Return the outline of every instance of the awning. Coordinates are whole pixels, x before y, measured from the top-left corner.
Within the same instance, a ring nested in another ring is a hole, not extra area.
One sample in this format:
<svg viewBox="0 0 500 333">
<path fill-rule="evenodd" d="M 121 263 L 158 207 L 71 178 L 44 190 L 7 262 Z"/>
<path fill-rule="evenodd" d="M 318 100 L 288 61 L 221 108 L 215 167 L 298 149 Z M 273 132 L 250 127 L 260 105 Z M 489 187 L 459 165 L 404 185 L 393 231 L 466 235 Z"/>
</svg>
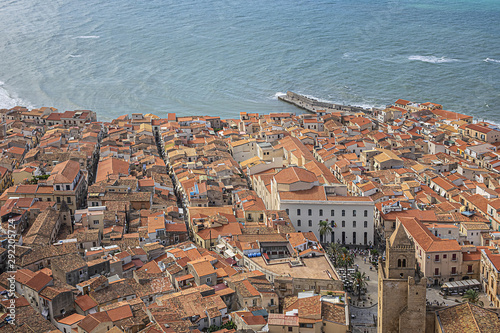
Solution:
<svg viewBox="0 0 500 333">
<path fill-rule="evenodd" d="M 228 250 L 225 250 L 224 254 L 229 257 L 231 257 L 231 258 L 235 256 L 235 253 L 230 249 L 226 249 Z"/>
</svg>

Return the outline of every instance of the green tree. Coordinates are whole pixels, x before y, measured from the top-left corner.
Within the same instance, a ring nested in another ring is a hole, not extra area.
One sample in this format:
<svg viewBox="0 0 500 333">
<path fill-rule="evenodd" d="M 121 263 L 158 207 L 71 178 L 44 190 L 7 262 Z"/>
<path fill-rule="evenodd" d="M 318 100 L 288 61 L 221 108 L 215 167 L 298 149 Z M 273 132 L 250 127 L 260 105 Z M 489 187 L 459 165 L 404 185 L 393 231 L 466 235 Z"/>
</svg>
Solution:
<svg viewBox="0 0 500 333">
<path fill-rule="evenodd" d="M 324 221 L 322 219 L 319 223 L 319 229 L 320 237 L 322 242 L 326 242 L 326 236 L 332 233 L 333 230 L 328 221 Z"/>
<path fill-rule="evenodd" d="M 329 243 L 327 248 L 326 250 L 328 254 L 333 260 L 336 263 L 341 253 L 342 253 L 340 244 L 332 242 L 333 243 Z"/>
<path fill-rule="evenodd" d="M 466 291 L 462 297 L 463 300 L 468 302 L 474 304 L 481 306 L 485 306 L 483 302 L 479 300 L 479 293 L 476 291 L 472 289 L 470 289 Z"/>
<path fill-rule="evenodd" d="M 354 287 L 357 289 L 358 293 L 358 300 L 361 300 L 361 290 L 366 287 L 367 283 L 366 280 L 367 278 L 365 273 L 364 272 L 362 273 L 358 271 L 354 275 Z"/>
<path fill-rule="evenodd" d="M 341 248 L 341 252 L 338 258 L 337 263 L 338 266 L 341 266 L 345 268 L 346 276 L 348 267 L 352 266 L 354 262 L 354 258 L 349 252 L 347 248 L 343 247 Z"/>
</svg>

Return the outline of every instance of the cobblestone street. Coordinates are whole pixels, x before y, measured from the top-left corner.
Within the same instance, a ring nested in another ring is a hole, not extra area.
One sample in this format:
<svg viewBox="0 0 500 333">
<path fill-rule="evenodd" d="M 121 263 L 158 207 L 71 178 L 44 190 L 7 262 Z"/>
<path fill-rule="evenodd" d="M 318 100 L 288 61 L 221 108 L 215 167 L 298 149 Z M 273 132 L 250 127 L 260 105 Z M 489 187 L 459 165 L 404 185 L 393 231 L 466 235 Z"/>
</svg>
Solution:
<svg viewBox="0 0 500 333">
<path fill-rule="evenodd" d="M 358 296 L 354 295 L 350 295 L 352 304 L 358 306 L 363 307 L 368 307 L 377 303 L 378 287 L 377 282 L 378 274 L 376 269 L 368 263 L 368 257 L 366 257 L 366 263 L 363 256 L 357 255 L 354 261 L 354 265 L 359 267 L 357 271 L 364 272 L 367 277 L 366 286 L 367 290 L 366 294 L 362 296 L 361 300 L 358 300 Z M 370 266 L 372 268 L 370 271 Z"/>
</svg>

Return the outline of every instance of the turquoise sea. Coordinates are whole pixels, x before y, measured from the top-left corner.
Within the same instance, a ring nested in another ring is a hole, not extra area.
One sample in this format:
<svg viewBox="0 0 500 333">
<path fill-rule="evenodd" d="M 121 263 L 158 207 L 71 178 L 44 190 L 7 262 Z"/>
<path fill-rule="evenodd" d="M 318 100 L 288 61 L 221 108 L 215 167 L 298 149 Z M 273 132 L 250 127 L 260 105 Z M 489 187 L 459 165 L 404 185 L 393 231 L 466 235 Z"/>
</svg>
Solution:
<svg viewBox="0 0 500 333">
<path fill-rule="evenodd" d="M 307 0 L 241 1 L 99 0 L 76 1 L 64 0 L 1 0 L 0 8 L 0 107 L 11 107 L 17 104 L 35 107 L 54 106 L 61 110 L 88 109 L 97 111 L 99 118 L 106 120 L 126 113 L 141 112 L 162 115 L 171 111 L 182 115 L 201 114 L 219 115 L 225 118 L 237 117 L 239 112 L 300 111 L 277 100 L 277 94 L 291 90 L 323 99 L 352 105 L 383 106 L 401 98 L 422 102 L 429 101 L 443 104 L 445 108 L 500 122 L 500 0 L 392 0 Z"/>
</svg>

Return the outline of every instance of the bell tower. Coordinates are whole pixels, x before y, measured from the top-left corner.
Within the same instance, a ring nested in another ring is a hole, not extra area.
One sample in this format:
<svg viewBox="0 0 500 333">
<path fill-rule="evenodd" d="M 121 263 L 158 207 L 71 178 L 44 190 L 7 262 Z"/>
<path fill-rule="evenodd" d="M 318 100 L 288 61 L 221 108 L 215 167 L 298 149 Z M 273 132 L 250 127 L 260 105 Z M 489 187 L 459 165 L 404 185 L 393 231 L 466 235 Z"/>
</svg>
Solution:
<svg viewBox="0 0 500 333">
<path fill-rule="evenodd" d="M 378 316 L 377 333 L 418 333 L 425 332 L 426 326 L 426 279 L 419 276 L 416 271 L 415 246 L 413 240 L 409 238 L 402 224 L 399 220 L 396 229 L 391 236 L 386 241 L 386 261 L 379 257 L 378 280 Z"/>
<path fill-rule="evenodd" d="M 385 276 L 390 279 L 402 279 L 407 280 L 408 277 L 415 277 L 415 271 L 416 262 L 415 255 L 415 246 L 413 241 L 408 236 L 401 223 L 398 223 L 396 229 L 390 237 L 386 241 L 386 253 Z"/>
</svg>

